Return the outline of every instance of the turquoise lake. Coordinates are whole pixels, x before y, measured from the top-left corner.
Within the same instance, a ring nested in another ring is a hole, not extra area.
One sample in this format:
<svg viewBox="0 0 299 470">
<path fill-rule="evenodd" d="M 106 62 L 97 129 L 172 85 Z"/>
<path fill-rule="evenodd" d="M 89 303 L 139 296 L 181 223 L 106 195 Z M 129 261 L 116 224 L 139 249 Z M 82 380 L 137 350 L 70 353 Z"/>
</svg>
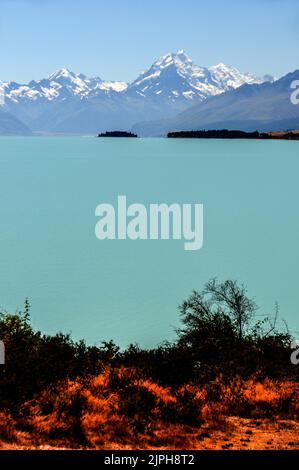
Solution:
<svg viewBox="0 0 299 470">
<path fill-rule="evenodd" d="M 236 279 L 245 284 L 259 306 L 258 315 L 273 314 L 276 300 L 280 307 L 280 317 L 286 319 L 291 332 L 298 333 L 299 207 L 299 142 L 232 140 L 102 139 L 83 137 L 1 137 L 0 142 L 0 257 L 0 308 L 15 312 L 28 296 L 32 305 L 31 314 L 33 326 L 47 333 L 71 332 L 75 339 L 83 338 L 90 344 L 112 339 L 122 346 L 137 342 L 142 346 L 152 346 L 174 337 L 174 328 L 179 325 L 178 305 L 195 289 L 200 289 L 212 277 Z M 95 207 L 104 202 L 116 205 L 118 195 L 126 195 L 129 203 L 204 203 L 204 245 L 200 251 L 183 251 L 183 241 L 132 241 L 128 240 L 100 241 L 95 237 Z"/>
</svg>

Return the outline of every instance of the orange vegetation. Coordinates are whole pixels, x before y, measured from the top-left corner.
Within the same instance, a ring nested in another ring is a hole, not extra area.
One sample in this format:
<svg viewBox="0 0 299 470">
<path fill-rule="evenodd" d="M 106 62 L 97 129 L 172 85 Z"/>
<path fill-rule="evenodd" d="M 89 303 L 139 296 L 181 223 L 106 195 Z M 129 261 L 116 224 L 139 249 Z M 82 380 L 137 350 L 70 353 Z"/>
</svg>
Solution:
<svg viewBox="0 0 299 470">
<path fill-rule="evenodd" d="M 291 448 L 299 448 L 299 442 L 295 439 L 299 429 L 298 383 L 268 379 L 261 381 L 254 377 L 246 380 L 237 377 L 228 384 L 221 378 L 202 386 L 190 384 L 175 388 L 164 387 L 148 379 L 143 379 L 138 370 L 125 368 L 108 368 L 100 375 L 83 380 L 63 381 L 46 389 L 20 407 L 18 414 L 14 417 L 4 412 L 0 413 L 0 441 L 3 448 L 86 448 L 109 449 L 168 449 Z"/>
</svg>

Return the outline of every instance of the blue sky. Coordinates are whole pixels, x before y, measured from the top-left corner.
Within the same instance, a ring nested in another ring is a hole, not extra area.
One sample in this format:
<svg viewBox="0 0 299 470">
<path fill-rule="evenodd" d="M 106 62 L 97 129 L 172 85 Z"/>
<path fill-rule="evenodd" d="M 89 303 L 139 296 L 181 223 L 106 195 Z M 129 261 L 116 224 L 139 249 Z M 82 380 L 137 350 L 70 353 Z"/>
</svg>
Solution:
<svg viewBox="0 0 299 470">
<path fill-rule="evenodd" d="M 1 55 L 0 80 L 13 80 L 21 82 L 44 77 L 63 66 L 78 72 L 82 72 L 90 76 L 98 75 L 105 79 L 131 81 L 156 58 L 170 51 L 184 49 L 198 65 L 208 66 L 221 62 L 261 75 L 271 73 L 280 76 L 299 67 L 298 55 L 299 31 L 299 0 L 217 0 L 213 1 L 191 0 L 155 0 L 149 1 L 123 0 L 0 0 L 0 33 Z"/>
</svg>

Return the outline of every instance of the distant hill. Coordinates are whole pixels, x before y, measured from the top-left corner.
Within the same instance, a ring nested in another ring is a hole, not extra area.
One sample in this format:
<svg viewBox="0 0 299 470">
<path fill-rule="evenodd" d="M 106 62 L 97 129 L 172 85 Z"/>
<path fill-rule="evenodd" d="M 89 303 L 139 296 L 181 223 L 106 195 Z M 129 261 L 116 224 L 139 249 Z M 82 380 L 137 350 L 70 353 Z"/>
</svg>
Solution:
<svg viewBox="0 0 299 470">
<path fill-rule="evenodd" d="M 299 129 L 299 105 L 291 104 L 291 83 L 299 78 L 299 69 L 276 81 L 259 84 L 244 85 L 239 88 L 208 99 L 179 114 L 175 118 L 145 122 L 140 123 L 132 128 L 133 132 L 137 132 L 141 136 L 154 136 L 164 135 L 172 131 L 210 129 L 237 129 L 245 131 L 272 131 L 294 129 Z"/>
</svg>

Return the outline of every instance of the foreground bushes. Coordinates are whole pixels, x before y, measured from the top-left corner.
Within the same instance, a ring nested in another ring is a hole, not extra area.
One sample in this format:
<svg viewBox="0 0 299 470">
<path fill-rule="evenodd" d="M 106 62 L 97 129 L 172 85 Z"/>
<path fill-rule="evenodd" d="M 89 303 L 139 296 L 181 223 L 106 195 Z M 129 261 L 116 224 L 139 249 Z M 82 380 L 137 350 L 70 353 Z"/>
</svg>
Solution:
<svg viewBox="0 0 299 470">
<path fill-rule="evenodd" d="M 74 342 L 69 335 L 59 334 L 50 337 L 34 330 L 30 323 L 30 307 L 27 300 L 23 311 L 13 315 L 3 312 L 0 316 L 0 338 L 6 346 L 6 365 L 0 367 L 0 439 L 7 441 L 16 439 L 59 442 L 67 446 L 103 446 L 107 443 L 137 443 L 143 439 L 155 441 L 159 429 L 169 443 L 169 432 L 175 434 L 177 446 L 188 432 L 188 428 L 197 429 L 206 424 L 216 427 L 225 426 L 227 416 L 234 415 L 249 417 L 295 416 L 298 412 L 298 368 L 290 363 L 291 338 L 288 332 L 281 332 L 276 329 L 277 311 L 273 319 L 254 320 L 256 305 L 247 295 L 246 289 L 233 281 L 218 282 L 212 279 L 200 293 L 195 291 L 180 307 L 182 327 L 177 333 L 177 340 L 171 344 L 166 343 L 149 351 L 132 345 L 122 352 L 112 341 L 104 343 L 102 347 L 87 347 L 84 341 Z"/>
<path fill-rule="evenodd" d="M 221 378 L 205 386 L 185 385 L 175 389 L 167 388 L 147 379 L 141 379 L 138 371 L 124 368 L 116 369 L 107 368 L 102 374 L 83 381 L 77 380 L 66 380 L 47 388 L 20 407 L 18 419 L 14 420 L 9 415 L 1 416 L 6 422 L 5 426 L 0 427 L 0 439 L 7 442 L 24 443 L 36 446 L 45 443 L 52 446 L 67 447 L 111 448 L 119 446 L 147 447 L 161 442 L 161 432 L 170 446 L 175 446 L 179 437 L 182 445 L 187 436 L 198 432 L 203 426 L 205 430 L 225 428 L 228 416 L 234 415 L 255 418 L 299 418 L 298 394 L 299 388 L 295 383 L 274 381 L 269 379 L 259 383 L 255 378 L 244 381 L 238 376 L 231 385 L 222 384 Z"/>
</svg>

